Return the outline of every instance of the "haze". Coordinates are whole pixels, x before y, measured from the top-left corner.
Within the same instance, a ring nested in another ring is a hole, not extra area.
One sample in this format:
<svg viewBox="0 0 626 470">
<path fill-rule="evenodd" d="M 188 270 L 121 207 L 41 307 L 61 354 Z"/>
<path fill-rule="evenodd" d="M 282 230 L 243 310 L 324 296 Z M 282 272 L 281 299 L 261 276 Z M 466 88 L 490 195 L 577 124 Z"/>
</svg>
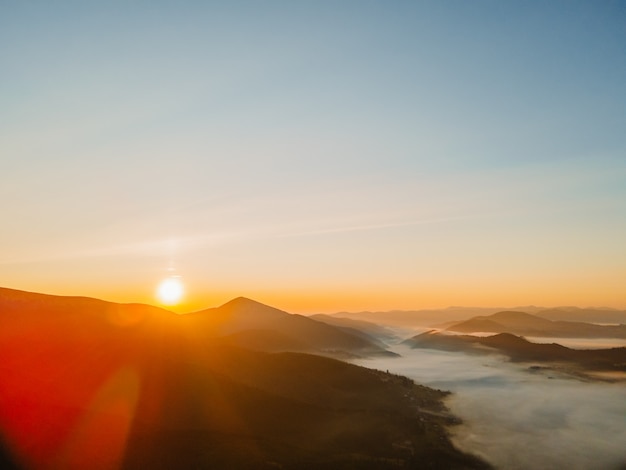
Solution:
<svg viewBox="0 0 626 470">
<path fill-rule="evenodd" d="M 153 302 L 156 285 L 169 275 L 182 276 L 187 294 L 179 312 L 203 308 L 243 295 L 296 312 L 410 309 L 453 305 L 508 306 L 533 304 L 625 307 L 626 263 L 626 36 L 623 24 L 626 13 L 622 2 L 279 2 L 4 2 L 0 16 L 0 120 L 2 124 L 0 188 L 0 279 L 5 287 L 58 294 L 85 295 L 123 302 Z"/>
</svg>

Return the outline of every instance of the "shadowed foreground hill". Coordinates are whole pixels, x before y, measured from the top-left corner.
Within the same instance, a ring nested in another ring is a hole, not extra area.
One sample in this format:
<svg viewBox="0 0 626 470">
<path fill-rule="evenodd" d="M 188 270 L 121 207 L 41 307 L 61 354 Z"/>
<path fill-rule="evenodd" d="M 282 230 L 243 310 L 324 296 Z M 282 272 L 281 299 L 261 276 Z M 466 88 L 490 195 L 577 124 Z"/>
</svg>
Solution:
<svg viewBox="0 0 626 470">
<path fill-rule="evenodd" d="M 133 321 L 112 321 L 106 312 L 124 310 L 123 306 L 82 299 L 32 297 L 38 306 L 28 304 L 28 294 L 21 294 L 21 309 L 5 290 L 0 295 L 0 440 L 4 445 L 3 463 L 13 460 L 19 468 L 65 469 L 282 468 L 487 468 L 479 460 L 453 449 L 444 428 L 451 420 L 440 400 L 446 393 L 415 385 L 411 380 L 327 358 L 298 353 L 265 353 L 237 348 L 180 322 L 181 316 L 148 307 Z"/>
</svg>

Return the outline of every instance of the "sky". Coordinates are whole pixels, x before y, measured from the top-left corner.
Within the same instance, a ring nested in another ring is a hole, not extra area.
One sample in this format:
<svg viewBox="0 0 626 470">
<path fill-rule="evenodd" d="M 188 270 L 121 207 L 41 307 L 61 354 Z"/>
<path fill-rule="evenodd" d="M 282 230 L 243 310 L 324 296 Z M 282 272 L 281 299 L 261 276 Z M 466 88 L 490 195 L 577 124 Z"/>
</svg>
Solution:
<svg viewBox="0 0 626 470">
<path fill-rule="evenodd" d="M 296 313 L 468 306 L 563 305 L 626 307 L 626 4 L 622 1 L 301 1 L 139 1 L 127 2 L 0 0 L 0 286 L 63 295 L 86 295 L 119 302 L 159 303 L 154 294 L 158 282 L 169 276 L 181 276 L 186 298 L 173 310 L 186 311 L 219 305 L 241 295 Z"/>
</svg>

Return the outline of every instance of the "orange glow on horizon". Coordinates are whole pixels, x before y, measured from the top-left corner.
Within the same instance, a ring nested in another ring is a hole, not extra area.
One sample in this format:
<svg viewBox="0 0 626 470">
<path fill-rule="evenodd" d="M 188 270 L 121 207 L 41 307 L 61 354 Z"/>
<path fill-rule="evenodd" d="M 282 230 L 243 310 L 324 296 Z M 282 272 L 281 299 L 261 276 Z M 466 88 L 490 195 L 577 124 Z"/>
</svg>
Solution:
<svg viewBox="0 0 626 470">
<path fill-rule="evenodd" d="M 517 279 L 503 277 L 499 280 L 477 279 L 469 281 L 457 280 L 439 280 L 391 285 L 378 285 L 372 284 L 357 286 L 354 282 L 340 288 L 322 285 L 298 286 L 277 282 L 275 286 L 265 285 L 254 286 L 252 282 L 243 282 L 237 287 L 212 280 L 199 282 L 189 276 L 185 278 L 183 296 L 174 304 L 162 303 L 149 283 L 132 282 L 120 287 L 109 286 L 63 285 L 4 286 L 11 288 L 54 295 L 91 297 L 118 303 L 139 303 L 153 305 L 181 314 L 217 307 L 237 297 L 246 297 L 270 306 L 292 313 L 304 314 L 341 312 L 437 309 L 453 306 L 478 307 L 511 307 L 531 305 L 549 308 L 564 306 L 626 308 L 617 280 L 603 279 L 587 283 L 585 279 L 537 279 L 532 283 Z"/>
</svg>

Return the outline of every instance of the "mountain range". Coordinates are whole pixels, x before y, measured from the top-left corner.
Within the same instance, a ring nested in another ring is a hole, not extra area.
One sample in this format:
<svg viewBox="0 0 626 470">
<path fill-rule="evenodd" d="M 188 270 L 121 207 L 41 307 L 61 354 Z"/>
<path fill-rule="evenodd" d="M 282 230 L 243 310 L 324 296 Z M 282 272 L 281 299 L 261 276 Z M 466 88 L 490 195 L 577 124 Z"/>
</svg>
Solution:
<svg viewBox="0 0 626 470">
<path fill-rule="evenodd" d="M 486 316 L 503 311 L 516 311 L 531 314 L 546 319 L 556 321 L 567 321 L 591 323 L 620 324 L 626 324 L 626 310 L 621 310 L 606 308 L 586 308 L 570 307 L 546 308 L 534 306 L 521 306 L 512 308 L 449 307 L 444 309 L 427 309 L 411 311 L 394 310 L 389 311 L 340 312 L 332 314 L 333 317 L 346 318 L 356 320 L 367 321 L 392 326 L 406 328 L 440 327 L 446 323 L 458 322 L 478 316 Z"/>
<path fill-rule="evenodd" d="M 54 469 L 90 468 L 113 469 L 229 468 L 288 469 L 325 468 L 347 469 L 410 468 L 489 468 L 483 462 L 452 447 L 445 427 L 456 421 L 441 402 L 447 393 L 417 385 L 410 379 L 349 364 L 333 358 L 299 352 L 303 350 L 327 354 L 386 354 L 378 344 L 342 329 L 241 298 L 214 309 L 183 315 L 147 305 L 113 303 L 82 297 L 61 297 L 0 288 L 0 462 L 4 468 Z"/>
</svg>

